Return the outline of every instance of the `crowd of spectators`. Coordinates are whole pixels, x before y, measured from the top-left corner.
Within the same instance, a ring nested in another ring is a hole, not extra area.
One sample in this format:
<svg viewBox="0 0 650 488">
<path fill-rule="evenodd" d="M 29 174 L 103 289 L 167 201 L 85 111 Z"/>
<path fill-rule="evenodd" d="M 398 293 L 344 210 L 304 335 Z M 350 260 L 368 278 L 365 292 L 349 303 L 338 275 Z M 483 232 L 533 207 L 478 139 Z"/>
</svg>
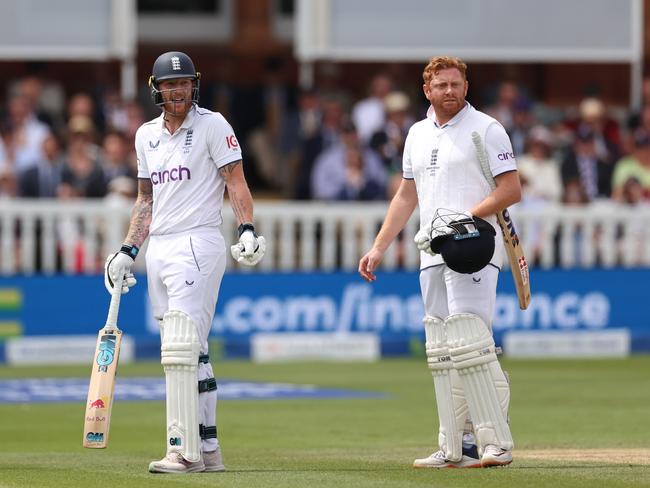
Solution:
<svg viewBox="0 0 650 488">
<path fill-rule="evenodd" d="M 102 198 L 114 191 L 131 197 L 135 196 L 137 171 L 134 143 L 135 131 L 145 120 L 143 111 L 137 103 L 122 102 L 114 90 L 107 93 L 99 101 L 87 93 L 74 93 L 67 99 L 58 85 L 47 85 L 38 77 L 28 77 L 17 81 L 10 86 L 0 120 L 0 197 L 11 197 L 73 199 L 78 198 Z"/>
<path fill-rule="evenodd" d="M 260 114 L 248 114 L 260 122 L 251 130 L 242 130 L 233 124 L 244 150 L 246 169 L 254 174 L 251 187 L 267 196 L 286 199 L 366 201 L 390 199 L 400 181 L 403 144 L 411 124 L 425 115 L 425 99 L 410 87 L 397 87 L 389 75 L 380 72 L 370 80 L 367 95 L 355 97 L 342 90 L 299 90 L 271 84 L 265 88 Z M 114 192 L 127 197 L 135 196 L 137 167 L 133 143 L 136 129 L 149 117 L 141 103 L 122 101 L 115 89 L 101 94 L 77 93 L 66 95 L 61 86 L 30 76 L 11 83 L 0 113 L 0 196 L 34 198 L 102 198 Z M 548 203 L 579 205 L 607 198 L 630 205 L 644 205 L 650 201 L 650 103 L 633 113 L 613 110 L 596 96 L 585 97 L 576 108 L 552 109 L 532 97 L 525 88 L 511 81 L 500 84 L 493 100 L 478 107 L 498 119 L 510 134 L 524 190 L 521 206 L 539 206 Z M 643 81 L 644 100 L 650 100 L 650 79 Z M 201 104 L 212 109 L 208 101 Z"/>
</svg>

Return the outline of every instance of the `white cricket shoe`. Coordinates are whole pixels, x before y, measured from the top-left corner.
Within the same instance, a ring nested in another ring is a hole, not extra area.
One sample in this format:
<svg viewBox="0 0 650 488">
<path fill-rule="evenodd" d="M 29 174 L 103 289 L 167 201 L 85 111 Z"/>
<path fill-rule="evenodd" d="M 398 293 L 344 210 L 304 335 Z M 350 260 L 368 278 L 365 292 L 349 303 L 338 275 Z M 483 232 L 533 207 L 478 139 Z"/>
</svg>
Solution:
<svg viewBox="0 0 650 488">
<path fill-rule="evenodd" d="M 166 457 L 159 461 L 154 461 L 149 464 L 149 472 L 156 473 L 176 473 L 180 474 L 189 473 L 201 472 L 205 471 L 205 466 L 203 460 L 196 462 L 191 462 L 184 459 L 180 453 L 176 452 L 173 452 L 166 455 Z"/>
<path fill-rule="evenodd" d="M 512 455 L 512 451 L 503 449 L 497 446 L 493 445 L 487 445 L 484 450 L 480 463 L 482 467 L 503 466 L 507 465 L 511 463 L 513 459 Z"/>
<path fill-rule="evenodd" d="M 471 457 L 467 455 L 463 454 L 460 461 L 451 461 L 446 458 L 446 455 L 441 449 L 426 458 L 416 459 L 413 463 L 414 468 L 481 468 L 481 461 L 477 458 Z"/>
<path fill-rule="evenodd" d="M 220 447 L 218 447 L 215 451 L 207 452 L 202 452 L 202 457 L 205 468 L 204 472 L 220 472 L 225 471 L 225 467 L 223 463 Z"/>
</svg>

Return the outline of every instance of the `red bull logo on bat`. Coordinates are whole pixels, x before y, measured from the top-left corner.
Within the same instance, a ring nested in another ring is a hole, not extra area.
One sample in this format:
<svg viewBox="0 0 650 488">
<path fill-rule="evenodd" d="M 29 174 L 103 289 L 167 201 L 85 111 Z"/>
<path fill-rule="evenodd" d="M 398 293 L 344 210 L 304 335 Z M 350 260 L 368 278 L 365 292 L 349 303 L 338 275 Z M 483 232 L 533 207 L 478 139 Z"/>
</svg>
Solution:
<svg viewBox="0 0 650 488">
<path fill-rule="evenodd" d="M 90 403 L 89 408 L 95 408 L 102 409 L 106 408 L 106 405 L 103 399 L 102 398 L 98 398 Z"/>
</svg>

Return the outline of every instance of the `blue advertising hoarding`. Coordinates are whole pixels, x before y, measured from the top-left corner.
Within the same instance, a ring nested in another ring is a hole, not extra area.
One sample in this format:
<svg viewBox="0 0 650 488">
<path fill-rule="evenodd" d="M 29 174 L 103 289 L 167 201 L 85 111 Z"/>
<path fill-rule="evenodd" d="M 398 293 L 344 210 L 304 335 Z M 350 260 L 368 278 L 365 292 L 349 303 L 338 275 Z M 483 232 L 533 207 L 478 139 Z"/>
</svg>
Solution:
<svg viewBox="0 0 650 488">
<path fill-rule="evenodd" d="M 379 335 L 383 344 L 390 345 L 383 352 L 407 352 L 410 339 L 424 339 L 421 323 L 423 313 L 417 272 L 381 272 L 375 283 L 365 283 L 355 272 L 317 273 L 229 273 L 224 278 L 211 335 L 223 340 L 227 351 L 229 343 L 237 352 L 246 354 L 250 335 L 261 332 L 371 332 Z M 529 310 L 519 311 L 517 299 L 509 272 L 503 272 L 499 282 L 495 318 L 493 326 L 497 343 L 501 342 L 505 333 L 511 331 L 559 331 L 600 330 L 625 328 L 630 330 L 633 351 L 650 351 L 650 325 L 645 306 L 649 293 L 650 269 L 617 269 L 613 270 L 535 270 L 532 274 L 533 299 Z M 105 321 L 109 298 L 100 276 L 4 277 L 0 281 L 0 336 L 19 335 L 29 336 L 95 334 Z M 122 298 L 119 325 L 143 347 L 155 352 L 158 339 L 157 323 L 150 317 L 147 301 L 146 277 L 138 276 L 138 285 Z"/>
</svg>

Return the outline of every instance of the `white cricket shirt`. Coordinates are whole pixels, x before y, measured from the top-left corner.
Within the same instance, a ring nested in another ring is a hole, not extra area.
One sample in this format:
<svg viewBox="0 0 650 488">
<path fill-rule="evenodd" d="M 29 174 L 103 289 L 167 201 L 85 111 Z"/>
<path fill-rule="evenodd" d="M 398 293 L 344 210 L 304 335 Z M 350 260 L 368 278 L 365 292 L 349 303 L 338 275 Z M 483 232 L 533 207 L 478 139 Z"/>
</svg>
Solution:
<svg viewBox="0 0 650 488">
<path fill-rule="evenodd" d="M 221 213 L 225 183 L 217 170 L 223 166 L 242 159 L 240 146 L 230 125 L 221 114 L 194 105 L 177 131 L 172 136 L 164 126 L 163 115 L 142 125 L 137 131 L 135 141 L 138 163 L 138 177 L 151 179 L 153 190 L 153 213 L 149 234 L 156 235 L 177 233 L 200 227 L 216 227 L 222 223 Z"/>
<path fill-rule="evenodd" d="M 429 226 L 437 209 L 441 208 L 460 212 L 469 211 L 491 193 L 491 189 L 482 172 L 476 154 L 471 135 L 474 131 L 479 132 L 489 157 L 491 171 L 494 176 L 517 169 L 511 143 L 505 130 L 499 122 L 466 103 L 465 107 L 452 119 L 442 126 L 438 126 L 433 107 L 428 108 L 427 118 L 416 123 L 410 129 L 406 140 L 403 156 L 403 178 L 415 180 L 420 213 L 420 226 Z M 494 215 L 485 219 L 492 224 L 496 232 L 495 251 L 491 263 L 500 268 L 503 258 L 503 239 Z M 421 269 L 443 263 L 442 257 L 438 255 L 434 256 L 421 252 Z"/>
</svg>

